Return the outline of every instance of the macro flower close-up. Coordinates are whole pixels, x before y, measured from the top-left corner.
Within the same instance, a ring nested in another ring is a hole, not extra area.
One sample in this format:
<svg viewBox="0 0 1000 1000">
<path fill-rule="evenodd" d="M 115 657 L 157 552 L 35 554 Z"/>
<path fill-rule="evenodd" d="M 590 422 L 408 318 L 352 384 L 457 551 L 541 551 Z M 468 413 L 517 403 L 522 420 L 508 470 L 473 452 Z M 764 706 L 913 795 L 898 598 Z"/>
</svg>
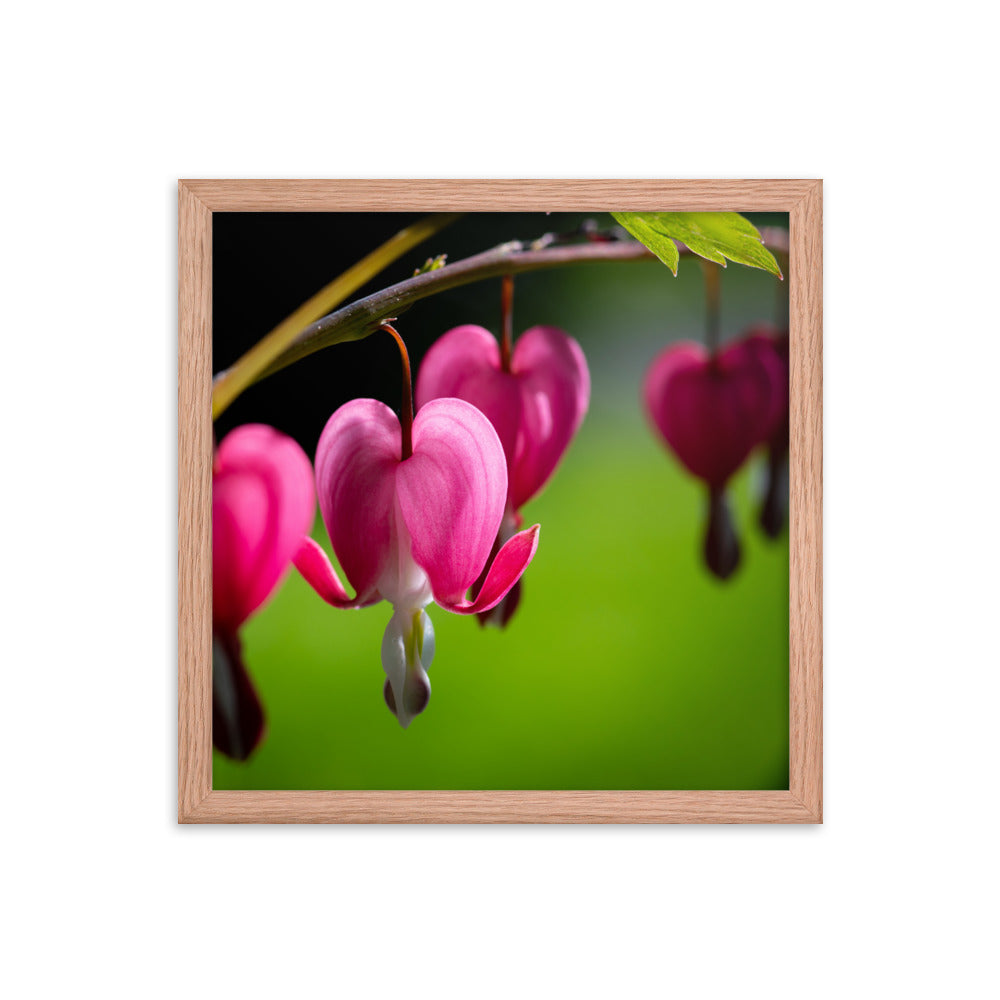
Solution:
<svg viewBox="0 0 1000 1000">
<path fill-rule="evenodd" d="M 212 422 L 221 443 L 247 423 L 272 426 L 297 441 L 306 484 L 293 540 L 278 547 L 295 569 L 252 611 L 264 573 L 232 543 L 217 578 L 213 787 L 223 790 L 352 791 L 788 788 L 788 698 L 787 363 L 781 355 L 787 319 L 788 216 L 782 212 L 745 218 L 735 213 L 391 213 L 387 212 L 227 213 L 213 215 Z M 256 485 L 261 525 L 274 491 Z"/>
<path fill-rule="evenodd" d="M 386 599 L 394 608 L 381 645 L 387 703 L 404 729 L 426 707 L 431 692 L 427 671 L 434 653 L 434 632 L 424 608 L 433 601 L 452 613 L 473 614 L 489 610 L 503 598 L 530 562 L 538 545 L 538 525 L 513 536 L 487 564 L 502 517 L 507 489 L 506 463 L 499 439 L 488 420 L 470 404 L 458 399 L 437 399 L 420 408 L 410 427 L 403 427 L 393 411 L 377 400 L 357 399 L 340 407 L 326 425 L 317 448 L 316 479 L 320 510 L 335 553 L 356 595 L 350 598 L 321 546 L 306 538 L 294 559 L 298 569 L 323 600 L 338 608 L 358 608 Z M 472 599 L 465 594 L 483 572 L 486 579 Z"/>
</svg>

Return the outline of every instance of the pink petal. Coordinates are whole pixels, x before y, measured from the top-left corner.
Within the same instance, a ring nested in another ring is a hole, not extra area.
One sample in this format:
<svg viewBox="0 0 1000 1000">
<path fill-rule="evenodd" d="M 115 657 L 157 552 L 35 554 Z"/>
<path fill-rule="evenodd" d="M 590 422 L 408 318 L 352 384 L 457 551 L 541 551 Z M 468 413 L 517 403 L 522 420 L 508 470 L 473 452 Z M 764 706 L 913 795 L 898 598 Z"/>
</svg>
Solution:
<svg viewBox="0 0 1000 1000">
<path fill-rule="evenodd" d="M 234 633 L 254 609 L 252 593 L 270 560 L 276 519 L 271 515 L 273 497 L 265 478 L 253 473 L 237 473 L 232 471 L 223 476 L 214 476 L 213 483 L 212 542 L 213 552 L 213 621 L 216 629 Z"/>
<path fill-rule="evenodd" d="M 516 509 L 537 493 L 550 477 L 585 415 L 589 400 L 590 380 L 584 355 L 576 342 L 555 327 L 533 327 L 520 336 L 515 344 L 510 374 L 501 370 L 499 346 L 492 334 L 478 326 L 460 326 L 449 331 L 436 342 L 422 361 L 417 383 L 417 401 L 421 406 L 433 398 L 452 396 L 471 402 L 490 419 L 503 445 L 508 471 L 509 504 Z"/>
<path fill-rule="evenodd" d="M 585 358 L 577 342 L 555 327 L 537 326 L 525 331 L 516 341 L 512 359 L 512 370 L 520 382 L 522 403 L 520 435 L 512 464 L 513 478 L 509 488 L 513 507 L 517 509 L 538 492 L 548 480 L 581 424 L 589 404 L 590 378 Z"/>
<path fill-rule="evenodd" d="M 471 373 L 488 372 L 500 372 L 500 355 L 499 346 L 494 336 L 482 327 L 474 325 L 463 325 L 449 330 L 438 339 L 427 352 L 421 363 L 416 386 L 416 400 L 418 408 L 435 398 L 465 398 L 460 394 Z"/>
<path fill-rule="evenodd" d="M 437 340 L 424 357 L 419 370 L 416 388 L 416 401 L 419 408 L 434 398 L 462 398 L 471 403 L 490 420 L 499 437 L 507 459 L 508 483 L 511 477 L 511 462 L 516 451 L 522 410 L 520 382 L 513 374 L 502 372 L 499 346 L 493 335 L 481 326 L 465 325 L 451 329 Z"/>
<path fill-rule="evenodd" d="M 213 616 L 216 628 L 233 631 L 271 595 L 287 569 L 302 536 L 310 530 L 316 506 L 310 462 L 295 440 L 265 425 L 245 425 L 230 432 L 218 448 L 213 467 Z"/>
<path fill-rule="evenodd" d="M 303 537 L 293 560 L 294 565 L 309 584 L 325 602 L 339 608 L 357 608 L 376 603 L 381 599 L 377 594 L 367 600 L 360 600 L 359 597 L 351 598 L 341 582 L 326 553 L 319 544 L 309 537 Z"/>
<path fill-rule="evenodd" d="M 514 536 L 501 548 L 489 569 L 485 582 L 474 600 L 446 601 L 435 595 L 437 602 L 447 610 L 462 614 L 473 614 L 488 611 L 499 603 L 517 582 L 532 559 L 537 549 L 540 528 L 538 524 Z"/>
<path fill-rule="evenodd" d="M 413 558 L 429 577 L 435 600 L 446 605 L 460 602 L 485 565 L 501 522 L 507 489 L 506 463 L 500 442 L 488 419 L 470 403 L 450 398 L 432 400 L 418 410 L 413 427 L 413 455 L 397 467 L 396 486 L 400 512 L 412 541 Z"/>
<path fill-rule="evenodd" d="M 356 398 L 339 408 L 327 422 L 317 447 L 316 480 L 321 513 L 336 555 L 349 581 L 359 595 L 351 604 L 371 603 L 390 552 L 393 519 L 395 471 L 400 462 L 401 434 L 399 422 L 392 410 L 380 401 Z M 314 553 L 303 558 L 319 585 L 299 566 L 304 575 L 325 600 L 335 603 L 346 599 L 346 593 L 329 566 L 329 577 Z"/>
</svg>

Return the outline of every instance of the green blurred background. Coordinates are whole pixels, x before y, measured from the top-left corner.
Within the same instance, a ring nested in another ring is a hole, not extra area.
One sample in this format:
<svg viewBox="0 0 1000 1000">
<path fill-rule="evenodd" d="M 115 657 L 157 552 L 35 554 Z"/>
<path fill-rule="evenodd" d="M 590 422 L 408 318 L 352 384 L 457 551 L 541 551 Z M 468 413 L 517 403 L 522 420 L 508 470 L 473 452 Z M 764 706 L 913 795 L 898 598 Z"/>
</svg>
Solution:
<svg viewBox="0 0 1000 1000">
<path fill-rule="evenodd" d="M 677 279 L 659 261 L 580 265 L 516 278 L 514 334 L 533 324 L 557 324 L 580 341 L 591 369 L 592 397 L 589 415 L 548 487 L 522 510 L 527 523 L 542 524 L 538 553 L 525 575 L 522 604 L 507 630 L 481 629 L 476 620 L 428 607 L 438 637 L 430 705 L 404 732 L 383 703 L 379 649 L 390 605 L 341 612 L 325 605 L 295 572 L 242 631 L 245 660 L 268 714 L 266 739 L 246 764 L 215 755 L 212 785 L 218 789 L 780 789 L 788 788 L 788 541 L 766 539 L 755 525 L 765 470 L 758 454 L 731 483 L 731 498 L 743 548 L 742 564 L 730 581 L 716 581 L 700 560 L 706 494 L 648 429 L 639 388 L 649 361 L 670 341 L 703 337 L 705 305 L 700 265 L 683 257 Z M 377 395 L 398 410 L 398 361 L 378 337 L 330 349 L 249 390 L 216 427 L 220 438 L 232 424 L 261 419 L 299 437 L 311 458 L 326 416 L 352 395 Z M 244 303 L 256 277 L 243 261 L 249 231 L 262 275 L 291 266 L 280 215 L 216 218 L 216 368 L 228 363 L 346 264 L 308 260 L 326 275 L 294 274 L 307 288 L 288 287 L 251 322 L 230 303 Z M 574 229 L 585 216 L 472 215 L 421 247 L 364 292 L 406 276 L 429 255 L 447 251 L 452 261 L 509 239 Z M 461 321 L 499 327 L 499 281 L 490 281 L 447 292 L 412 308 L 397 324 L 417 362 L 436 337 Z M 728 340 L 753 322 L 774 320 L 784 290 L 766 273 L 730 264 L 722 277 L 722 334 Z M 408 221 L 402 216 L 331 216 L 332 238 L 350 263 Z M 293 379 L 308 377 L 339 385 L 317 403 L 315 385 L 297 385 Z M 374 368 L 382 381 L 372 390 L 361 375 L 343 384 L 345 374 Z M 757 225 L 787 225 L 787 216 L 750 216 Z M 313 535 L 330 551 L 319 517 Z M 280 418 L 295 398 L 296 422 Z"/>
</svg>

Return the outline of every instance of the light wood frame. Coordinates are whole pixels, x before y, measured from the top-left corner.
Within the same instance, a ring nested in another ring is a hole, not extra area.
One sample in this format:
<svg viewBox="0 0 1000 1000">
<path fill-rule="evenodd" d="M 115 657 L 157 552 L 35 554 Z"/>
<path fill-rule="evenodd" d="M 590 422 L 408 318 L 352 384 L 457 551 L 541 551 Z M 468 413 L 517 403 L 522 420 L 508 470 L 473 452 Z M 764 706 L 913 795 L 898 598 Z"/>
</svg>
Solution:
<svg viewBox="0 0 1000 1000">
<path fill-rule="evenodd" d="M 178 535 L 178 820 L 185 823 L 822 823 L 822 182 L 818 180 L 184 180 L 179 182 Z M 790 354 L 791 358 L 789 791 L 225 791 L 212 789 L 211 683 L 212 229 L 212 212 L 298 212 L 591 211 L 777 211 L 790 213 Z"/>
</svg>

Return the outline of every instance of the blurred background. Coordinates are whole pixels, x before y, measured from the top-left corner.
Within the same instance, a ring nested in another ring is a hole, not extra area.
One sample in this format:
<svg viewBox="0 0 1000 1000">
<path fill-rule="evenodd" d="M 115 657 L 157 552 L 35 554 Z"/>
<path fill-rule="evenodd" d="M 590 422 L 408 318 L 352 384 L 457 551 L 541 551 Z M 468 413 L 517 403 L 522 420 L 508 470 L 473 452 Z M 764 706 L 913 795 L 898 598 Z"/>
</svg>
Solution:
<svg viewBox="0 0 1000 1000">
<path fill-rule="evenodd" d="M 540 549 L 524 577 L 521 607 L 505 632 L 429 606 L 438 641 L 429 708 L 404 732 L 383 702 L 380 645 L 390 605 L 343 612 L 325 605 L 294 570 L 272 599 L 242 629 L 245 661 L 267 713 L 267 735 L 250 760 L 239 764 L 215 753 L 212 784 L 218 789 L 783 789 L 788 787 L 788 533 L 773 542 L 755 524 L 764 482 L 764 457 L 756 454 L 729 485 L 743 556 L 739 570 L 724 583 L 709 574 L 700 560 L 706 501 L 704 485 L 687 474 L 649 427 L 641 402 L 641 383 L 652 358 L 673 340 L 704 339 L 704 283 L 698 259 L 683 257 L 676 278 L 658 261 L 579 264 L 515 278 L 514 335 L 535 324 L 557 325 L 579 341 L 587 357 L 593 385 L 589 415 L 547 487 L 523 509 L 526 524 L 541 523 Z M 398 214 L 214 213 L 213 371 L 226 368 L 309 296 L 417 217 Z M 377 335 L 321 351 L 250 388 L 215 423 L 218 440 L 239 423 L 265 422 L 297 438 L 311 459 L 326 419 L 349 398 L 374 397 L 400 409 L 399 351 L 388 335 Z M 588 218 L 605 228 L 614 224 L 609 214 L 470 214 L 415 249 L 358 292 L 356 298 L 410 276 L 429 256 L 446 253 L 452 262 L 504 242 L 575 230 Z M 396 324 L 410 351 L 414 372 L 433 341 L 452 326 L 473 322 L 498 333 L 501 283 L 498 278 L 442 293 L 414 305 Z M 778 319 L 787 289 L 767 273 L 732 264 L 722 273 L 722 340 L 733 339 L 752 323 Z M 748 215 L 757 226 L 787 226 L 787 215 Z M 331 551 L 318 512 L 313 536 Z"/>
</svg>

